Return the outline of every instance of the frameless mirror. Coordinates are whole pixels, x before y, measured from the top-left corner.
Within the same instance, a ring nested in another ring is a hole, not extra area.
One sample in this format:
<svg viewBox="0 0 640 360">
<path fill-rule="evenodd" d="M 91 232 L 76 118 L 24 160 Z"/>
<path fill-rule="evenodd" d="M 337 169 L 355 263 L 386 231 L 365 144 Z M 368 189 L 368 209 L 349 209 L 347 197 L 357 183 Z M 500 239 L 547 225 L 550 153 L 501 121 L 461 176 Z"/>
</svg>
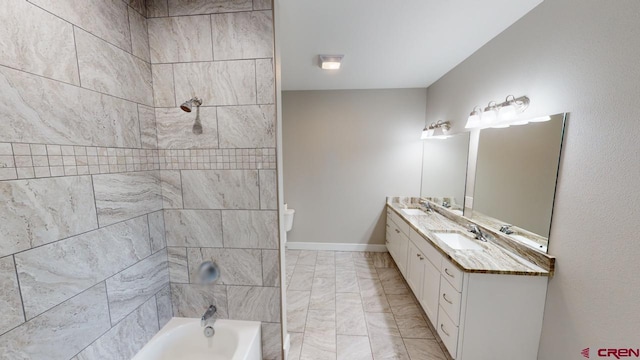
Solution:
<svg viewBox="0 0 640 360">
<path fill-rule="evenodd" d="M 423 148 L 423 158 L 421 192 L 421 196 L 440 204 L 461 216 L 464 208 L 464 202 L 470 134 L 467 132 L 448 137 L 444 139 L 428 139 L 424 141 Z"/>
<path fill-rule="evenodd" d="M 476 221 L 508 235 L 534 248 L 546 252 L 550 228 L 565 121 L 565 114 L 558 114 L 549 117 L 549 121 L 539 122 L 532 122 L 526 125 L 495 129 L 483 129 L 480 133 L 477 158 L 472 218 Z"/>
</svg>

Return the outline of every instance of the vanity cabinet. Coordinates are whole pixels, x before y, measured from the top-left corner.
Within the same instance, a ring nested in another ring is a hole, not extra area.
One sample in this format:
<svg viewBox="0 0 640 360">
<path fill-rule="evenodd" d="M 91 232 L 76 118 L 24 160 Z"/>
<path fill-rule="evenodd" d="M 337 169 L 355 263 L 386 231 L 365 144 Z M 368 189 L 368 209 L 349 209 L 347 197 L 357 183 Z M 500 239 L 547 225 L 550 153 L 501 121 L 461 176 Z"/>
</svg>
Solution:
<svg viewBox="0 0 640 360">
<path fill-rule="evenodd" d="M 441 253 L 429 240 L 425 238 L 394 212 L 389 212 L 387 219 L 387 246 L 396 263 L 446 347 L 450 355 L 457 360 L 536 360 L 541 330 L 548 278 L 544 276 L 529 276 L 502 274 L 467 272 L 460 268 Z"/>
</svg>

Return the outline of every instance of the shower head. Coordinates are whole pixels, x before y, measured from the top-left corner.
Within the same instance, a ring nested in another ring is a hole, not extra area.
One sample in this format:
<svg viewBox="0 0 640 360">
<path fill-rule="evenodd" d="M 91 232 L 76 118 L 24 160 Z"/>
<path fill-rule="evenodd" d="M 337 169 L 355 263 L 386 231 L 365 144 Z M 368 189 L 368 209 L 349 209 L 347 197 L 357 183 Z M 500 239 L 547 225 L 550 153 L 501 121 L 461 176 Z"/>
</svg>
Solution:
<svg viewBox="0 0 640 360">
<path fill-rule="evenodd" d="M 202 105 L 202 100 L 196 97 L 193 97 L 193 98 L 183 103 L 180 107 L 183 111 L 187 112 L 191 112 L 193 107 L 194 106 L 198 107 Z"/>
</svg>

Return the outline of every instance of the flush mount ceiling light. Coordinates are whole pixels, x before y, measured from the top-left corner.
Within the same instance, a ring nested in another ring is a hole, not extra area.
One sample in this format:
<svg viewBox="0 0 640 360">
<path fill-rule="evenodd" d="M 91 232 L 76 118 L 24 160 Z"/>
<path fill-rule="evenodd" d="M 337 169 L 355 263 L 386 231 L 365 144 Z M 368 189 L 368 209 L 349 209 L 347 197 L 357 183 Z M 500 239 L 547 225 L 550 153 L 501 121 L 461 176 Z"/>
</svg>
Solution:
<svg viewBox="0 0 640 360">
<path fill-rule="evenodd" d="M 444 121 L 444 122 L 440 120 L 424 128 L 422 133 L 421 140 L 430 139 L 445 139 L 450 136 L 447 135 L 451 127 L 449 121 Z"/>
<path fill-rule="evenodd" d="M 512 95 L 508 95 L 504 102 L 498 104 L 494 101 L 489 102 L 488 106 L 481 111 L 479 106 L 476 106 L 470 114 L 465 127 L 469 129 L 495 128 L 503 128 L 512 125 L 519 125 L 528 123 L 529 121 L 518 120 L 518 115 L 526 110 L 529 106 L 530 100 L 527 96 L 523 96 L 516 98 Z"/>
<path fill-rule="evenodd" d="M 325 70 L 335 70 L 340 69 L 341 65 L 341 62 L 344 56 L 345 55 L 319 55 L 320 65 L 321 68 Z"/>
</svg>

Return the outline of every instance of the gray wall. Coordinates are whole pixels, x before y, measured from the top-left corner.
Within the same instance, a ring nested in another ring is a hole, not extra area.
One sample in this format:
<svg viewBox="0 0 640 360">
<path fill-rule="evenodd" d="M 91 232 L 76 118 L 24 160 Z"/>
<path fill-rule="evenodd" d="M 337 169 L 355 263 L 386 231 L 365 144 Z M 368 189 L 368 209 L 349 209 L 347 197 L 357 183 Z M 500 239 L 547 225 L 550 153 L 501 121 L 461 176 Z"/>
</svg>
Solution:
<svg viewBox="0 0 640 360">
<path fill-rule="evenodd" d="M 283 92 L 284 183 L 285 202 L 296 211 L 293 229 L 287 235 L 287 242 L 346 243 L 364 244 L 385 244 L 384 213 L 385 196 L 418 196 L 420 191 L 421 157 L 422 142 L 419 137 L 424 124 L 426 89 L 396 89 L 391 90 L 309 91 Z"/>
<path fill-rule="evenodd" d="M 545 360 L 577 358 L 581 349 L 588 347 L 635 347 L 640 327 L 637 318 L 637 300 L 640 296 L 639 263 L 640 249 L 637 243 L 636 221 L 640 216 L 640 193 L 638 189 L 640 148 L 636 139 L 640 131 L 637 101 L 640 96 L 640 68 L 637 63 L 640 53 L 637 40 L 640 36 L 638 18 L 640 3 L 632 0 L 609 2 L 598 1 L 556 0 L 544 2 L 433 85 L 428 90 L 428 120 L 459 119 L 455 124 L 456 130 L 461 130 L 470 111 L 476 105 L 502 99 L 509 94 L 530 96 L 532 105 L 526 113 L 532 116 L 569 112 L 550 240 L 549 253 L 557 257 L 556 275 L 550 280 L 538 359 Z"/>
<path fill-rule="evenodd" d="M 0 353 L 10 358 L 48 359 L 99 359 L 118 357 L 129 358 L 171 317 L 168 268 L 163 229 L 162 203 L 153 111 L 152 78 L 144 13 L 141 2 L 102 1 L 80 2 L 74 1 L 6 1 L 0 14 L 0 36 L 3 50 L 0 56 L 0 204 Z"/>
</svg>

